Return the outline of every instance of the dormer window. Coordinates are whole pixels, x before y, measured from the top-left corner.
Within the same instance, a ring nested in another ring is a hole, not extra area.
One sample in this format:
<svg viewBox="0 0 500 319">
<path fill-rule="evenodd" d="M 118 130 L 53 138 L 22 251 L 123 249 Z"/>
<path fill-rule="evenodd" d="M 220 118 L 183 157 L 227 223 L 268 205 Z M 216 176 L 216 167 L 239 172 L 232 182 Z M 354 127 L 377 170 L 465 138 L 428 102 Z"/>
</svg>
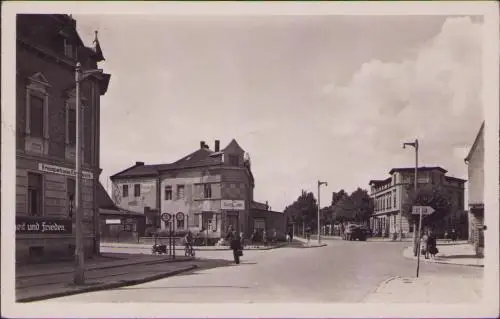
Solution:
<svg viewBox="0 0 500 319">
<path fill-rule="evenodd" d="M 76 47 L 70 39 L 69 34 L 63 31 L 60 31 L 59 34 L 62 38 L 63 50 L 65 56 L 75 60 L 77 59 L 77 52 Z"/>
</svg>

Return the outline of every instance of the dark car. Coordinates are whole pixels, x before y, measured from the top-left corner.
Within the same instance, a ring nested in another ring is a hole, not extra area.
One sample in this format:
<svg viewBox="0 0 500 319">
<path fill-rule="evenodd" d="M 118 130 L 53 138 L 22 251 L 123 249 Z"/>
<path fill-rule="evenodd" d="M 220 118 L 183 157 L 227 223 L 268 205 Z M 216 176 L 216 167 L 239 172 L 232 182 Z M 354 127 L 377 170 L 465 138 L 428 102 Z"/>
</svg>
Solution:
<svg viewBox="0 0 500 319">
<path fill-rule="evenodd" d="M 357 225 L 349 225 L 345 231 L 344 235 L 344 239 L 352 241 L 357 239 L 361 241 L 366 241 L 368 234 L 365 227 Z"/>
</svg>

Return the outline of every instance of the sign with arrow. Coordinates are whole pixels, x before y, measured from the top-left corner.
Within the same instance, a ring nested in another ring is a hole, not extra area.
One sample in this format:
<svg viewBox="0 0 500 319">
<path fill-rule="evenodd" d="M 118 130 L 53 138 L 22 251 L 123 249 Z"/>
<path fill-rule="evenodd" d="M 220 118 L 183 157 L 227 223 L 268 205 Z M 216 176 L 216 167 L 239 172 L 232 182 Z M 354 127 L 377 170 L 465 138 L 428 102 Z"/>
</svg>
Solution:
<svg viewBox="0 0 500 319">
<path fill-rule="evenodd" d="M 430 206 L 413 206 L 412 209 L 412 214 L 417 215 L 421 215 L 419 214 L 425 215 L 429 215 L 431 214 L 436 210 Z"/>
</svg>

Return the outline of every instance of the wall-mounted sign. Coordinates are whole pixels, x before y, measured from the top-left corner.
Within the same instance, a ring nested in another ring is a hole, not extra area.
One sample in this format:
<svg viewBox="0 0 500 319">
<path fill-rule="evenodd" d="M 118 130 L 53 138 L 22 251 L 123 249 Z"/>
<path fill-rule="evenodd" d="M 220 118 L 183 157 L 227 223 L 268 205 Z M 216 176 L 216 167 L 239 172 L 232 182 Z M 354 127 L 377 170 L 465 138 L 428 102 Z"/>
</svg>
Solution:
<svg viewBox="0 0 500 319">
<path fill-rule="evenodd" d="M 243 200 L 221 200 L 221 209 L 226 210 L 244 210 L 245 208 L 245 201 Z"/>
<path fill-rule="evenodd" d="M 111 225 L 121 224 L 121 222 L 122 224 L 121 219 L 106 219 L 106 224 Z"/>
<path fill-rule="evenodd" d="M 185 215 L 183 214 L 185 213 L 179 212 L 176 214 L 176 219 L 180 221 L 184 220 Z"/>
<path fill-rule="evenodd" d="M 41 163 L 39 163 L 38 168 L 41 171 L 57 174 L 76 177 L 76 173 L 75 169 L 58 166 Z M 88 171 L 82 171 L 82 177 L 85 179 L 93 179 L 93 173 Z"/>
<path fill-rule="evenodd" d="M 22 233 L 45 234 L 72 234 L 72 221 L 68 219 L 68 220 L 51 219 L 45 218 L 23 217 L 16 217 L 16 233 Z"/>
</svg>

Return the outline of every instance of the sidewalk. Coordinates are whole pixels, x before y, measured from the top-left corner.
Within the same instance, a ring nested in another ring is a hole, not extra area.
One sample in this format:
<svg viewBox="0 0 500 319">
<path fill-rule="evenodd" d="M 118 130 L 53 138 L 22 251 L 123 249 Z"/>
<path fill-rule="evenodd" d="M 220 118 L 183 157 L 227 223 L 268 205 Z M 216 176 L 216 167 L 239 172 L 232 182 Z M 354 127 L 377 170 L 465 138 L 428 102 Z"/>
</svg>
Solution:
<svg viewBox="0 0 500 319">
<path fill-rule="evenodd" d="M 96 258 L 87 262 L 85 270 L 86 285 L 76 286 L 72 284 L 74 269 L 72 263 L 58 263 L 35 265 L 28 265 L 18 266 L 16 272 L 16 302 L 28 302 L 93 291 L 117 288 L 122 286 L 133 285 L 170 276 L 196 268 L 197 264 L 191 258 L 183 257 L 177 257 L 175 261 L 168 257 L 121 254 L 105 254 L 106 256 Z"/>
<path fill-rule="evenodd" d="M 301 237 L 295 236 L 293 238 L 298 241 L 302 243 L 304 249 L 305 248 L 314 248 L 327 246 L 327 244 L 325 243 L 318 244 L 317 242 L 317 238 L 316 240 L 312 238 L 308 241 L 307 239 Z"/>
<path fill-rule="evenodd" d="M 479 267 L 484 267 L 484 259 L 482 258 L 476 257 L 472 245 L 462 242 L 448 243 L 442 243 L 437 245 L 439 252 L 434 259 L 430 258 L 425 260 L 424 256 L 419 257 L 421 262 L 426 262 L 448 264 L 453 264 L 466 266 Z M 404 258 L 412 259 L 416 260 L 417 258 L 413 253 L 413 247 L 411 246 L 404 249 L 403 254 Z"/>
<path fill-rule="evenodd" d="M 127 243 L 105 242 L 101 242 L 100 247 L 111 248 L 129 248 L 151 250 L 152 246 L 151 244 L 143 244 Z M 266 246 L 260 245 L 245 245 L 244 250 L 268 250 L 283 247 L 289 243 L 283 242 L 277 243 L 279 244 Z M 228 250 L 231 249 L 227 246 L 194 246 L 194 251 L 213 251 Z M 184 253 L 184 246 L 177 246 L 176 244 L 175 249 L 177 253 Z"/>
<path fill-rule="evenodd" d="M 480 302 L 482 298 L 483 282 L 482 277 L 463 276 L 451 275 L 423 275 L 418 278 L 402 277 L 392 277 L 380 284 L 377 289 L 366 297 L 364 303 L 461 303 L 475 303 Z"/>
</svg>

